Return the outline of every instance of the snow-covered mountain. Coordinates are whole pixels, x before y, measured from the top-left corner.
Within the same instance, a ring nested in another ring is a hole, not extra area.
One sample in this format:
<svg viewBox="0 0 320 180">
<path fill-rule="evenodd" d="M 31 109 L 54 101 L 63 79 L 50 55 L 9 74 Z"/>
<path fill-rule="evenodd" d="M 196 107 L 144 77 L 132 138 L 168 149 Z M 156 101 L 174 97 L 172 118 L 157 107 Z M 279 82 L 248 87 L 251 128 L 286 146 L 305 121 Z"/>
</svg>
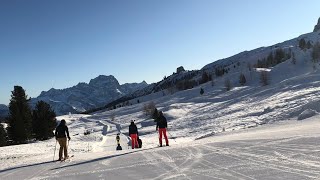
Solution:
<svg viewBox="0 0 320 180">
<path fill-rule="evenodd" d="M 259 85 L 259 73 L 255 75 L 255 79 L 253 82 L 253 76 L 256 68 L 262 67 L 274 69 L 275 70 L 269 74 L 273 77 L 274 71 L 278 71 L 276 66 L 281 66 L 285 62 L 290 62 L 295 63 L 299 59 L 303 59 L 306 64 L 312 64 L 313 68 L 318 67 L 317 60 L 313 60 L 312 54 L 318 41 L 320 44 L 320 18 L 313 32 L 305 34 L 293 39 L 267 47 L 262 47 L 252 50 L 242 52 L 233 56 L 215 61 L 205 66 L 200 70 L 186 71 L 178 73 L 174 73 L 159 82 L 151 84 L 144 88 L 122 97 L 108 104 L 107 108 L 127 101 L 159 92 L 163 95 L 173 94 L 178 91 L 192 88 L 201 85 L 202 83 L 203 74 L 206 73 L 215 80 L 212 81 L 223 81 L 228 78 L 231 82 L 232 86 L 240 86 L 239 81 L 239 77 L 240 73 L 244 74 L 249 81 L 247 83 Z M 296 76 L 298 72 L 304 71 L 305 67 L 295 66 L 296 70 L 286 74 L 277 74 L 275 78 L 270 78 L 274 82 L 280 82 L 286 78 Z"/>
<path fill-rule="evenodd" d="M 0 104 L 0 118 L 2 118 L 7 117 L 7 116 L 9 112 L 9 110 L 7 106 L 3 104 Z"/>
<path fill-rule="evenodd" d="M 78 85 L 65 89 L 55 89 L 53 88 L 48 91 L 43 91 L 38 97 L 31 100 L 31 104 L 34 105 L 37 101 L 42 100 L 50 104 L 58 115 L 70 113 L 77 113 L 85 111 L 94 108 L 106 105 L 108 103 L 125 95 L 146 87 L 148 84 L 144 81 L 140 83 L 129 83 L 120 85 L 117 79 L 113 75 L 107 76 L 101 75 L 89 81 L 89 83 L 79 83 Z"/>
</svg>

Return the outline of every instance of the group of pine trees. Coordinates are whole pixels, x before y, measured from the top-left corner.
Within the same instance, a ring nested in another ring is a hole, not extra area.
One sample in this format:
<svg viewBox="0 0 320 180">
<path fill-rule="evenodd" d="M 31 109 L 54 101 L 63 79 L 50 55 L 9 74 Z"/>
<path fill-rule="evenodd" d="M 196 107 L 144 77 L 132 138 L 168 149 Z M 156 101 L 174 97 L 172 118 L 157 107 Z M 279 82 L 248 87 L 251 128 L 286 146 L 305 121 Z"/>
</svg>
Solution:
<svg viewBox="0 0 320 180">
<path fill-rule="evenodd" d="M 53 131 L 56 126 L 56 114 L 48 104 L 43 101 L 39 101 L 36 105 L 34 110 L 32 111 L 28 101 L 29 101 L 24 89 L 20 86 L 15 86 L 12 92 L 11 98 L 9 106 L 9 115 L 7 119 L 8 127 L 6 128 L 7 132 L 6 132 L 1 124 L 0 129 L 0 146 L 8 145 L 8 141 L 10 141 L 10 144 L 18 144 L 25 143 L 32 139 L 41 140 L 46 140 L 54 136 Z"/>
<path fill-rule="evenodd" d="M 278 48 L 275 52 L 270 52 L 267 58 L 259 59 L 257 62 L 256 67 L 259 68 L 267 68 L 272 67 L 291 58 L 292 54 L 290 50 L 287 54 L 282 48 Z"/>
<path fill-rule="evenodd" d="M 306 42 L 307 41 L 303 38 L 299 40 L 299 48 L 303 50 L 311 49 L 313 47 L 310 41 Z"/>
<path fill-rule="evenodd" d="M 314 63 L 315 63 L 319 62 L 320 58 L 320 42 L 315 42 L 313 45 L 310 41 L 306 42 L 307 41 L 303 38 L 299 40 L 299 45 L 300 49 L 304 50 L 305 51 L 309 49 L 312 49 L 311 54 L 313 64 Z"/>
</svg>

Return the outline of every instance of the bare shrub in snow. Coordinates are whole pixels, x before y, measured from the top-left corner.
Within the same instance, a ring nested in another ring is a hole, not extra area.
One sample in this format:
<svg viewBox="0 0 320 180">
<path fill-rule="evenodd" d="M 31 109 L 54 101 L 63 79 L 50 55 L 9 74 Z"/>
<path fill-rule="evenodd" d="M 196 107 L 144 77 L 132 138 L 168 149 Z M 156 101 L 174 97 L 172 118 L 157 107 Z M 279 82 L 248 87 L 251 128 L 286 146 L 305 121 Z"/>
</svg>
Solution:
<svg viewBox="0 0 320 180">
<path fill-rule="evenodd" d="M 150 116 L 153 115 L 154 111 L 156 108 L 155 103 L 152 101 L 148 102 L 150 103 L 144 104 L 143 108 L 143 112 L 144 111 L 146 116 Z"/>
<path fill-rule="evenodd" d="M 225 87 L 227 91 L 230 91 L 232 87 L 231 82 L 228 78 L 225 80 Z"/>
<path fill-rule="evenodd" d="M 266 86 L 269 85 L 270 81 L 270 79 L 268 73 L 269 72 L 263 71 L 260 73 L 260 81 L 262 85 L 262 86 Z"/>
<path fill-rule="evenodd" d="M 292 64 L 294 64 L 295 66 L 296 62 L 296 58 L 294 53 L 292 51 L 292 62 L 291 60 Z"/>
<path fill-rule="evenodd" d="M 246 83 L 246 78 L 244 74 L 242 72 L 239 77 L 239 82 L 241 86 L 245 85 Z"/>
<path fill-rule="evenodd" d="M 204 91 L 202 87 L 200 90 L 200 94 L 203 95 L 204 93 Z"/>
<path fill-rule="evenodd" d="M 110 116 L 111 121 L 115 121 L 116 116 L 113 112 Z"/>
</svg>

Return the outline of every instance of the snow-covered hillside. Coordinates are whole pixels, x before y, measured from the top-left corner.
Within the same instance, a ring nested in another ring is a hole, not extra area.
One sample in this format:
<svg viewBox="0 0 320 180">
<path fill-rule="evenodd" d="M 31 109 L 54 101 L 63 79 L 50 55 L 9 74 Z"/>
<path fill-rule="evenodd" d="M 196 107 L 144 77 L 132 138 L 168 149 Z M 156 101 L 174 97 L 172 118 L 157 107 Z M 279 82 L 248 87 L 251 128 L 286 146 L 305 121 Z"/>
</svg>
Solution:
<svg viewBox="0 0 320 180">
<path fill-rule="evenodd" d="M 217 82 L 223 82 L 227 79 L 230 80 L 233 87 L 239 87 L 239 75 L 244 74 L 247 79 L 249 86 L 259 86 L 259 78 L 252 69 L 255 67 L 259 66 L 259 62 L 263 65 L 268 60 L 268 56 L 272 55 L 273 63 L 264 65 L 273 70 L 270 73 L 272 83 L 278 83 L 284 80 L 295 77 L 307 72 L 311 72 L 310 65 L 315 69 L 319 68 L 319 64 L 312 57 L 313 47 L 319 42 L 320 44 L 320 29 L 313 32 L 305 34 L 293 39 L 267 47 L 262 47 L 249 51 L 245 51 L 233 56 L 215 61 L 205 66 L 200 70 L 187 71 L 180 73 L 175 73 L 167 77 L 161 81 L 150 85 L 142 89 L 127 95 L 109 104 L 109 107 L 126 102 L 126 101 L 134 99 L 141 99 L 145 96 L 156 94 L 160 92 L 163 95 L 171 94 L 181 90 L 179 85 L 188 83 L 191 87 L 200 86 L 203 73 L 205 72 Z M 278 57 L 277 58 L 278 52 L 282 53 L 282 56 Z M 301 44 L 302 40 L 305 44 L 303 48 Z M 319 23 L 316 27 L 320 26 Z M 300 61 L 297 64 L 296 61 Z M 293 63 L 296 66 L 292 66 Z M 183 89 L 189 89 L 184 87 Z"/>
<path fill-rule="evenodd" d="M 83 112 L 87 110 L 103 106 L 110 102 L 123 96 L 143 88 L 149 85 L 144 81 L 140 83 L 128 83 L 120 85 L 117 79 L 113 76 L 107 76 L 101 75 L 96 78 L 92 79 L 89 83 L 80 83 L 77 85 L 70 88 L 60 90 L 58 89 L 53 89 L 53 88 L 46 92 L 44 91 L 36 98 L 32 99 L 32 104 L 35 105 L 37 101 L 42 100 L 50 104 L 58 115 L 65 114 L 70 112 L 74 113 L 79 112 Z"/>
<path fill-rule="evenodd" d="M 69 154 L 74 155 L 71 162 L 60 163 L 52 162 L 56 143 L 54 139 L 22 145 L 5 147 L 0 148 L 0 157 L 1 165 L 0 172 L 1 178 L 14 179 L 165 179 L 320 179 L 320 153 L 318 145 L 320 141 L 320 135 L 318 126 L 320 115 L 320 68 L 319 61 L 313 60 L 311 55 L 313 48 L 301 48 L 301 38 L 313 45 L 320 40 L 320 32 L 316 31 L 273 46 L 241 53 L 232 57 L 209 64 L 199 71 L 188 71 L 176 74 L 125 97 L 129 97 L 127 105 L 110 110 L 105 109 L 88 115 L 67 115 L 58 117 L 59 120 L 66 119 L 71 135 Z M 158 137 L 153 120 L 146 116 L 143 110 L 145 105 L 153 102 L 164 114 L 168 120 L 168 133 L 170 147 L 158 148 Z M 223 75 L 214 78 L 214 83 L 208 82 L 184 91 L 169 92 L 161 89 L 172 82 L 177 82 L 184 78 L 199 79 L 204 71 L 212 74 L 216 68 L 225 68 Z M 291 54 L 273 66 L 262 68 L 249 68 L 248 64 L 254 65 L 259 60 L 266 58 L 271 53 L 275 53 L 280 48 L 287 54 Z M 129 145 L 128 127 L 131 120 L 135 120 L 143 143 L 142 149 L 131 150 Z M 121 132 L 121 144 L 124 151 L 116 151 L 116 136 L 117 132 Z M 267 72 L 269 83 L 264 86 L 260 83 L 261 72 Z M 239 82 L 240 72 L 246 76 L 246 83 L 241 86 Z M 227 79 L 231 82 L 232 88 L 228 91 L 224 85 Z M 200 89 L 204 89 L 204 94 L 200 96 Z M 83 134 L 90 131 L 89 135 Z"/>
</svg>

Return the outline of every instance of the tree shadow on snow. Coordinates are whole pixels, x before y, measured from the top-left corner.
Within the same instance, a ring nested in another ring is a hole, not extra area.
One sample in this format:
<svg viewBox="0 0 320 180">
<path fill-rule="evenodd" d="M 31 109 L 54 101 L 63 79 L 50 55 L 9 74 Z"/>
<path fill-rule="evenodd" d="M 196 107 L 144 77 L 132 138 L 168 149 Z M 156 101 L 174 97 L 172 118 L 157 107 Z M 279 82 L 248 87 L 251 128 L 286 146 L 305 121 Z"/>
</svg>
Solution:
<svg viewBox="0 0 320 180">
<path fill-rule="evenodd" d="M 56 170 L 65 168 L 78 166 L 82 165 L 96 162 L 105 160 L 121 156 L 135 153 L 144 151 L 152 149 L 153 149 L 157 148 L 155 147 L 151 148 L 148 148 L 134 151 L 121 154 L 112 155 L 108 156 L 95 159 L 90 160 L 77 163 L 64 166 L 50 169 L 51 170 Z"/>
<path fill-rule="evenodd" d="M 55 161 L 47 161 L 45 162 L 44 162 L 33 164 L 26 165 L 15 167 L 5 169 L 1 170 L 0 169 L 0 173 L 6 172 L 7 171 L 16 170 L 18 169 L 31 167 L 36 166 L 48 164 L 57 162 Z"/>
</svg>

